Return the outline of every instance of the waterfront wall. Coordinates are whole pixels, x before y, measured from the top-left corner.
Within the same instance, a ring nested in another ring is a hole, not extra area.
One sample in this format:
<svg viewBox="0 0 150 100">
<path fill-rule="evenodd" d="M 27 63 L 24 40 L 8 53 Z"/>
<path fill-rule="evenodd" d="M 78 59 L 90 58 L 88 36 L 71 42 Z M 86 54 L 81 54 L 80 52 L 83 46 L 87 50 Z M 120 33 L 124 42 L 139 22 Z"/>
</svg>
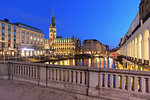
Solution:
<svg viewBox="0 0 150 100">
<path fill-rule="evenodd" d="M 150 72 L 125 70 L 111 69 L 90 68 L 86 67 L 63 66 L 57 65 L 49 65 L 37 63 L 22 62 L 12 61 L 0 61 L 0 78 L 3 79 L 10 79 L 28 82 L 42 86 L 51 88 L 60 89 L 62 90 L 76 93 L 94 97 L 106 99 L 121 100 L 146 100 L 150 98 Z"/>
</svg>

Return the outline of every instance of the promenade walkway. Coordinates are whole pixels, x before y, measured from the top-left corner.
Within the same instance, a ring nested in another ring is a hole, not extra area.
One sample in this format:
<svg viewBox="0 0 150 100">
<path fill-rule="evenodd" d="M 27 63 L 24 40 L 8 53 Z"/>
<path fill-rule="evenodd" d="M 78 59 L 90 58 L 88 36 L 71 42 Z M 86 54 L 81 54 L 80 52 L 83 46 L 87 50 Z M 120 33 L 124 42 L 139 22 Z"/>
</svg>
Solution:
<svg viewBox="0 0 150 100">
<path fill-rule="evenodd" d="M 85 96 L 68 92 L 66 92 L 59 90 L 48 88 L 43 87 L 28 83 L 20 82 L 21 81 L 7 80 L 0 80 L 0 100 L 100 100 L 98 99 L 93 99 L 89 97 L 88 98 Z M 78 97 L 79 95 L 80 99 Z"/>
</svg>

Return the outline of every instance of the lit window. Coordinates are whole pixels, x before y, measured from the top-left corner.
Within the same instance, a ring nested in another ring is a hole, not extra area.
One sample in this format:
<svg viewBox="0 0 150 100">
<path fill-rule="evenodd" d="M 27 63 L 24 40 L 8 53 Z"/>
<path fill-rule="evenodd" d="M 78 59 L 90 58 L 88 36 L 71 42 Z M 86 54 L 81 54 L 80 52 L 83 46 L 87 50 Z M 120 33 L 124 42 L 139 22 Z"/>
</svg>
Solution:
<svg viewBox="0 0 150 100">
<path fill-rule="evenodd" d="M 12 28 L 10 27 L 12 26 L 8 25 L 9 30 Z"/>
<path fill-rule="evenodd" d="M 3 28 L 2 30 L 2 34 L 4 34 L 5 30 Z"/>
<path fill-rule="evenodd" d="M 36 37 L 33 39 L 36 40 Z"/>
<path fill-rule="evenodd" d="M 31 36 L 31 41 L 33 39 Z"/>
<path fill-rule="evenodd" d="M 10 36 L 11 31 L 9 29 L 8 33 Z"/>
<path fill-rule="evenodd" d="M 42 39 L 41 40 L 42 42 Z"/>
<path fill-rule="evenodd" d="M 6 27 L 5 26 L 4 22 L 3 24 L 2 22 L 2 28 Z"/>
<path fill-rule="evenodd" d="M 16 32 L 14 32 L 14 36 L 16 36 Z"/>
<path fill-rule="evenodd" d="M 10 40 L 10 35 L 8 38 L 9 42 Z"/>
<path fill-rule="evenodd" d="M 14 32 L 16 29 L 16 27 L 14 27 Z"/>
<path fill-rule="evenodd" d="M 39 42 L 39 37 L 38 40 Z"/>
</svg>

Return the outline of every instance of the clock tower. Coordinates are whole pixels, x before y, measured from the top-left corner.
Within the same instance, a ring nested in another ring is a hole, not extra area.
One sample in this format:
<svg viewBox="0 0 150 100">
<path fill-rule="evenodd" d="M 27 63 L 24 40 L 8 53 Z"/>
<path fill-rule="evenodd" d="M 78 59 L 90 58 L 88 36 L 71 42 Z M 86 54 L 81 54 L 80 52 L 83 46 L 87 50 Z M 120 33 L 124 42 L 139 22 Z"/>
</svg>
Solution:
<svg viewBox="0 0 150 100">
<path fill-rule="evenodd" d="M 53 44 L 55 39 L 56 39 L 56 25 L 54 15 L 54 11 L 52 14 L 51 21 L 49 29 L 49 40 L 50 46 L 51 48 Z"/>
</svg>

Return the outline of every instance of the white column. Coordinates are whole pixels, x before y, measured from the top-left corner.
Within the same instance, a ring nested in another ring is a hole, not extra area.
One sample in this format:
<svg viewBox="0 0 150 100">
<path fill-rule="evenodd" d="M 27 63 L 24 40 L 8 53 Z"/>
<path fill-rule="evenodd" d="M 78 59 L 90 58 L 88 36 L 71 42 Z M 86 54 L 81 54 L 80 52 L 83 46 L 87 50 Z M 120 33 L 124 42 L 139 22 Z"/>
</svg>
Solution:
<svg viewBox="0 0 150 100">
<path fill-rule="evenodd" d="M 81 76 L 80 71 L 78 71 L 78 80 L 77 78 L 78 82 L 77 80 L 78 84 L 80 84 L 80 77 L 81 79 L 80 74 Z"/>
<path fill-rule="evenodd" d="M 134 87 L 134 91 L 137 92 L 138 90 L 138 80 L 137 76 L 134 76 L 134 85 L 133 83 Z"/>
<path fill-rule="evenodd" d="M 63 70 L 61 68 L 61 80 L 62 82 L 64 77 L 63 74 Z"/>
<path fill-rule="evenodd" d="M 57 81 L 60 81 L 60 72 L 58 68 L 57 71 Z"/>
<path fill-rule="evenodd" d="M 109 83 L 110 81 L 109 85 L 110 83 L 110 88 L 113 88 L 113 75 L 111 73 L 109 79 L 110 79 Z"/>
<path fill-rule="evenodd" d="M 71 84 L 71 77 L 72 79 L 71 71 L 70 69 L 69 72 L 69 81 Z"/>
<path fill-rule="evenodd" d="M 85 84 L 85 72 L 82 72 L 82 84 Z"/>
<path fill-rule="evenodd" d="M 147 92 L 146 91 L 146 86 L 145 81 L 146 81 L 144 76 L 140 78 L 142 79 L 140 80 L 141 82 L 140 81 L 141 87 L 142 94 L 143 93 Z"/>
<path fill-rule="evenodd" d="M 128 91 L 131 91 L 131 76 L 128 76 L 127 83 L 127 87 Z"/>
<path fill-rule="evenodd" d="M 73 71 L 73 83 L 76 83 L 76 71 Z"/>
<path fill-rule="evenodd" d="M 149 48 L 148 47 L 149 51 L 148 49 L 149 53 L 149 66 L 150 64 L 150 38 L 148 38 Z"/>
<path fill-rule="evenodd" d="M 118 89 L 119 87 L 119 77 L 116 73 L 115 80 L 115 88 Z"/>
<path fill-rule="evenodd" d="M 65 70 L 65 82 L 68 82 L 68 79 L 67 70 Z"/>
<path fill-rule="evenodd" d="M 105 74 L 104 81 L 104 85 L 106 89 L 108 86 L 108 74 Z"/>
<path fill-rule="evenodd" d="M 54 71 L 54 80 L 56 80 L 56 69 L 52 70 Z"/>
<path fill-rule="evenodd" d="M 53 73 L 51 68 L 50 71 L 50 79 L 53 80 L 53 74 L 52 76 Z"/>
<path fill-rule="evenodd" d="M 148 88 L 147 86 L 148 89 L 148 93 L 150 93 L 150 78 L 148 78 Z"/>
<path fill-rule="evenodd" d="M 124 91 L 125 87 L 125 76 L 123 74 L 121 77 L 121 89 L 123 89 Z"/>
</svg>

